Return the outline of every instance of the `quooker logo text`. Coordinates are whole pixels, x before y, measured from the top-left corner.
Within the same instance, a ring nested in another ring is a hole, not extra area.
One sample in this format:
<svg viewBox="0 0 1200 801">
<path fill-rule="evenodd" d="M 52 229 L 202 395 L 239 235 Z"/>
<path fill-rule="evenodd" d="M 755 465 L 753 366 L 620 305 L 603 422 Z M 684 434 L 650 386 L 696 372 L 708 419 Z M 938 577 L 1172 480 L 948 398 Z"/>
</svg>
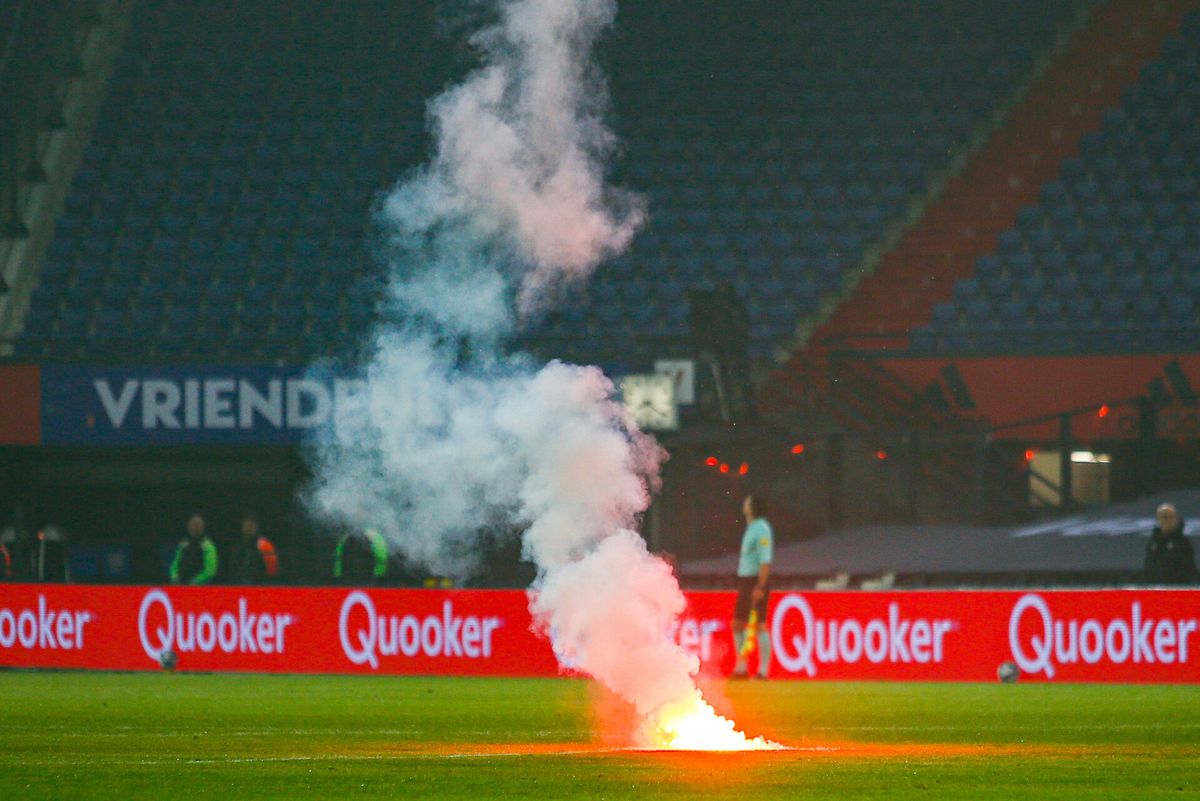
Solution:
<svg viewBox="0 0 1200 801">
<path fill-rule="evenodd" d="M 215 613 L 208 610 L 177 612 L 170 597 L 163 590 L 153 589 L 144 596 L 139 608 L 137 624 L 140 643 L 147 656 L 157 662 L 165 651 L 185 653 L 194 651 L 251 654 L 284 653 L 286 646 L 286 631 L 297 619 L 289 613 L 250 612 L 246 598 L 238 597 L 236 609 Z"/>
<path fill-rule="evenodd" d="M 92 611 L 80 610 L 54 609 L 50 607 L 44 595 L 38 594 L 37 609 L 12 609 L 0 606 L 0 648 L 10 649 L 18 646 L 26 650 L 80 650 L 84 648 L 85 626 L 94 620 Z"/>
<path fill-rule="evenodd" d="M 1189 660 L 1189 636 L 1197 631 L 1198 620 L 1194 618 L 1154 618 L 1145 616 L 1140 601 L 1131 602 L 1128 616 L 1119 616 L 1103 622 L 1096 618 L 1056 618 L 1047 601 L 1040 594 L 1024 594 L 1013 607 L 1009 621 L 1009 642 L 1013 660 L 1023 672 L 1054 677 L 1059 666 L 1078 663 L 1095 664 L 1106 661 L 1112 664 L 1137 663 L 1183 664 Z M 1021 637 L 1023 628 L 1028 638 Z"/>
<path fill-rule="evenodd" d="M 354 591 L 345 596 L 339 616 L 339 636 L 344 653 L 351 663 L 358 665 L 368 664 L 377 670 L 380 658 L 399 655 L 405 656 L 489 658 L 493 651 L 493 635 L 505 622 L 499 617 L 462 616 L 455 614 L 452 600 L 444 600 L 441 615 L 432 614 L 421 617 L 411 614 L 400 615 L 380 613 L 369 595 L 361 591 Z"/>
<path fill-rule="evenodd" d="M 818 673 L 818 665 L 839 663 L 854 664 L 865 658 L 870 663 L 940 663 L 944 660 L 946 636 L 958 628 L 957 622 L 944 618 L 904 617 L 898 602 L 888 603 L 886 617 L 871 618 L 865 621 L 852 617 L 825 619 L 816 616 L 806 599 L 798 594 L 788 594 L 777 604 L 772 618 L 771 631 L 773 648 L 781 665 L 790 672 L 802 672 L 811 677 Z M 793 631 L 792 625 L 799 626 L 799 631 Z"/>
</svg>

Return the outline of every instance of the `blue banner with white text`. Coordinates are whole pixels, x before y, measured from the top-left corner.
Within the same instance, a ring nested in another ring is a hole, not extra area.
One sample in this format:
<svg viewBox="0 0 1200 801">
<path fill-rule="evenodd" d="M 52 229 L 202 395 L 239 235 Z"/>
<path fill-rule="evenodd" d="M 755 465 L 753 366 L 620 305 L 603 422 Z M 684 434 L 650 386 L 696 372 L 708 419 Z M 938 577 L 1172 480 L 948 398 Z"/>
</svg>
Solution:
<svg viewBox="0 0 1200 801">
<path fill-rule="evenodd" d="M 43 366 L 41 371 L 42 443 L 51 444 L 295 444 L 311 433 L 329 423 L 333 415 L 347 411 L 363 385 L 360 381 L 309 368 L 291 367 L 165 367 Z"/>
</svg>

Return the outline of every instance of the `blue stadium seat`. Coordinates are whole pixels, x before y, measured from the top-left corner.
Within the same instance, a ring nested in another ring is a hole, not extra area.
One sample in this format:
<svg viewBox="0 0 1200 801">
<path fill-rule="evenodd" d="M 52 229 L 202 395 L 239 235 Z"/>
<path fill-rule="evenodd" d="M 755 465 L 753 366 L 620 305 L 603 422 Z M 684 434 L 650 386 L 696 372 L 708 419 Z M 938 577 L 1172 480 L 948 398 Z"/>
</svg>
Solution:
<svg viewBox="0 0 1200 801">
<path fill-rule="evenodd" d="M 953 303 L 941 303 L 934 306 L 931 325 L 935 331 L 945 331 L 957 324 L 958 316 L 958 307 Z"/>
<path fill-rule="evenodd" d="M 1033 309 L 1033 320 L 1038 326 L 1045 327 L 1058 323 L 1062 320 L 1064 313 L 1063 303 L 1057 297 L 1047 296 L 1042 296 L 1035 299 Z"/>
<path fill-rule="evenodd" d="M 998 240 L 998 253 L 1002 256 L 1010 257 L 1015 254 L 1020 250 L 1022 243 L 1022 238 L 1020 232 L 1013 230 L 1006 230 L 999 235 Z"/>
<path fill-rule="evenodd" d="M 1060 298 L 1066 301 L 1071 298 L 1076 296 L 1080 290 L 1080 281 L 1073 273 L 1065 272 L 1060 272 L 1056 274 L 1052 273 L 1053 277 L 1050 282 L 1051 291 Z"/>
<path fill-rule="evenodd" d="M 1003 328 L 1013 328 L 1022 327 L 1028 318 L 1029 303 L 1022 298 L 1008 298 L 1000 302 L 997 307 L 998 319 Z"/>
<path fill-rule="evenodd" d="M 1080 295 L 1069 298 L 1063 299 L 1064 319 L 1069 328 L 1084 331 L 1099 327 L 1101 320 L 1101 310 L 1094 296 Z"/>
<path fill-rule="evenodd" d="M 1058 276 L 1065 273 L 1069 270 L 1070 262 L 1070 258 L 1064 250 L 1056 248 L 1055 249 L 1042 253 L 1039 259 L 1039 272 L 1044 275 L 1050 277 Z"/>
<path fill-rule="evenodd" d="M 1008 276 L 1004 274 L 997 274 L 981 279 L 981 289 L 990 297 L 997 300 L 1001 300 L 1010 296 L 1013 291 L 1014 285 L 1013 280 Z"/>
<path fill-rule="evenodd" d="M 976 297 L 965 302 L 963 306 L 965 323 L 973 330 L 977 330 L 989 324 L 993 316 L 993 307 L 987 300 Z"/>
<path fill-rule="evenodd" d="M 1035 273 L 1021 276 L 1015 280 L 1015 291 L 1022 297 L 1029 301 L 1033 301 L 1043 296 L 1047 290 L 1047 280 L 1039 274 Z"/>
<path fill-rule="evenodd" d="M 1166 326 L 1171 329 L 1190 329 L 1195 327 L 1197 323 L 1196 306 L 1194 297 L 1181 294 L 1172 294 L 1166 298 L 1166 315 L 1167 321 Z"/>
<path fill-rule="evenodd" d="M 965 304 L 979 297 L 981 293 L 981 289 L 980 282 L 975 279 L 962 279 L 954 286 L 954 299 L 960 303 Z"/>
<path fill-rule="evenodd" d="M 1140 294 L 1133 298 L 1131 305 L 1133 316 L 1138 325 L 1143 328 L 1154 328 L 1161 324 L 1163 303 L 1160 298 L 1152 295 Z"/>
<path fill-rule="evenodd" d="M 1143 274 L 1131 269 L 1121 272 L 1114 273 L 1114 283 L 1117 289 L 1123 293 L 1128 297 L 1133 297 L 1141 294 L 1145 287 L 1145 278 Z"/>
</svg>

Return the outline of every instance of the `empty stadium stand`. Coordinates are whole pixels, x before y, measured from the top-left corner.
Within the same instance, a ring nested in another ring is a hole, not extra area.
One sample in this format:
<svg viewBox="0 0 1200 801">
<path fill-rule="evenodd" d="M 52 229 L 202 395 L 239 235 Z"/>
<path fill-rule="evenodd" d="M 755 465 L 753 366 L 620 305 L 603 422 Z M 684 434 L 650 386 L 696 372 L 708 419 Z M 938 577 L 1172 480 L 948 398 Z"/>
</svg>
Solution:
<svg viewBox="0 0 1200 801">
<path fill-rule="evenodd" d="M 469 64 L 469 54 L 453 49 L 432 3 L 305 3 L 173 1 L 139 6 L 91 144 L 58 221 L 17 345 L 17 356 L 30 360 L 143 361 L 302 361 L 351 349 L 369 323 L 379 267 L 369 252 L 371 202 L 425 155 L 423 102 Z M 686 291 L 731 281 L 751 316 L 751 349 L 760 356 L 791 336 L 797 321 L 838 296 L 957 152 L 982 130 L 1078 10 L 1075 2 L 998 2 L 965 11 L 947 0 L 910 7 L 875 1 L 846 6 L 815 1 L 797 7 L 754 6 L 753 13 L 717 2 L 627 3 L 604 54 L 613 82 L 615 124 L 626 145 L 619 169 L 622 182 L 649 195 L 652 220 L 630 252 L 606 266 L 592 286 L 526 333 L 525 344 L 557 355 L 630 363 L 687 350 Z"/>
<path fill-rule="evenodd" d="M 1121 104 L 1104 112 L 1102 128 L 1081 138 L 1079 155 L 1063 160 L 1059 176 L 1040 186 L 1040 202 L 1019 209 L 1016 226 L 999 233 L 996 250 L 977 259 L 973 275 L 955 283 L 952 298 L 934 307 L 929 324 L 914 331 L 912 349 L 940 353 L 1001 352 L 1171 352 L 1193 350 L 1200 342 L 1200 237 L 1200 111 L 1200 11 L 1186 18 L 1179 35 L 1165 41 L 1161 58 L 1144 66 L 1139 81 L 1124 91 Z"/>
<path fill-rule="evenodd" d="M 1132 170 L 1107 150 L 1107 134 L 1097 132 L 1126 95 L 1133 98 L 1143 67 L 1150 76 L 1161 67 L 1147 67 L 1162 57 L 1184 61 L 1196 22 L 1181 23 L 1196 4 L 1185 0 L 1157 4 L 1147 11 L 1133 0 L 1116 0 L 1093 9 L 1008 112 L 1007 119 L 969 159 L 876 267 L 772 376 L 764 389 L 765 404 L 792 415 L 803 407 L 810 422 L 816 417 L 841 414 L 841 423 L 854 427 L 887 425 L 880 410 L 905 401 L 915 390 L 897 392 L 891 379 L 860 375 L 851 398 L 829 379 L 831 353 L 849 351 L 874 356 L 1002 352 L 1047 353 L 1058 347 L 1131 352 L 1137 348 L 1170 346 L 1167 335 L 1148 331 L 1142 344 L 1129 339 L 1132 329 L 1113 291 L 1122 270 L 1112 259 L 1130 260 L 1129 251 L 1106 252 L 1098 242 L 1119 229 L 1086 220 L 1079 207 L 1065 202 L 1067 180 L 1058 180 L 1063 170 L 1088 173 L 1089 152 L 1102 159 L 1114 179 Z M 1044 184 L 1050 195 L 1065 197 L 1052 223 L 1035 205 Z M 1147 211 L 1136 235 L 1157 237 L 1154 221 Z M 843 413 L 857 405 L 876 414 L 865 420 Z M 1091 295 L 1104 275 L 1107 302 Z M 1129 293 L 1146 276 L 1123 276 Z M 1185 215 L 1188 201 L 1176 193 L 1175 210 Z M 1071 321 L 1087 322 L 1083 331 L 1071 333 Z M 1129 304 L 1153 301 L 1126 295 Z M 1022 381 L 1010 365 L 1007 369 L 1013 381 Z M 924 422 L 940 426 L 937 413 Z M 1184 315 L 1182 296 L 1173 301 Z M 1123 179 L 1130 184 L 1153 175 Z M 1141 153 L 1136 164 L 1145 167 L 1146 155 Z M 1141 255 L 1131 261 L 1141 271 Z"/>
</svg>

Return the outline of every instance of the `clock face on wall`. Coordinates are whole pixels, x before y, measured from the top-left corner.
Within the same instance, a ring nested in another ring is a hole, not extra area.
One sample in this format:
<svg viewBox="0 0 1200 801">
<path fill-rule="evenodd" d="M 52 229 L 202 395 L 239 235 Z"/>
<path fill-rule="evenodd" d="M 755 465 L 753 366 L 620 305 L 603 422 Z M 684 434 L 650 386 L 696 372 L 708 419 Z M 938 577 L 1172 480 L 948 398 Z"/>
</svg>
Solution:
<svg viewBox="0 0 1200 801">
<path fill-rule="evenodd" d="M 669 375 L 651 374 L 627 375 L 620 383 L 624 403 L 638 426 L 643 429 L 658 430 L 673 430 L 678 428 L 678 418 L 673 377 Z"/>
</svg>

